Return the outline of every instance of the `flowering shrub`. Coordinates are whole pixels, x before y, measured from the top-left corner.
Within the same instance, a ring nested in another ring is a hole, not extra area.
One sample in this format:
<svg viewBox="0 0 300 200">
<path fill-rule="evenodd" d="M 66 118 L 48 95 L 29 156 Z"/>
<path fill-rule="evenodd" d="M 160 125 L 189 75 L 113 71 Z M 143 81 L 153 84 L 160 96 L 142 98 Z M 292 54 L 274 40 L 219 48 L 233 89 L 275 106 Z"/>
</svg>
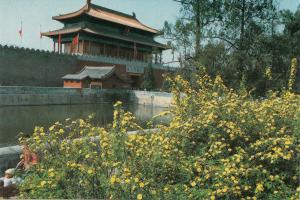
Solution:
<svg viewBox="0 0 300 200">
<path fill-rule="evenodd" d="M 292 59 L 291 63 L 290 76 L 288 82 L 288 88 L 291 92 L 294 89 L 294 87 L 293 89 L 295 83 L 297 71 L 297 64 L 298 66 L 297 59 L 295 58 L 293 59 Z"/>
<path fill-rule="evenodd" d="M 158 125 L 156 130 L 152 133 L 142 130 L 135 121 L 133 115 L 122 110 L 121 102 L 115 105 L 114 118 L 113 124 L 107 129 L 92 126 L 88 120 L 79 120 L 75 121 L 67 120 L 63 123 L 57 123 L 47 130 L 37 127 L 32 137 L 27 140 L 32 151 L 38 152 L 42 159 L 39 164 L 31 168 L 21 186 L 21 197 L 28 198 L 87 198 L 120 199 L 268 199 L 299 199 L 299 183 L 300 159 L 298 154 L 300 149 L 299 138 L 299 97 L 288 91 L 279 94 L 270 92 L 268 98 L 260 100 L 252 99 L 247 93 L 239 94 L 225 87 L 219 76 L 213 80 L 206 74 L 198 78 L 197 87 L 190 88 L 189 83 L 178 76 L 170 81 L 174 98 L 174 104 L 169 113 L 173 117 L 168 125 Z M 140 134 L 130 135 L 126 132 L 133 129 L 140 130 Z"/>
</svg>

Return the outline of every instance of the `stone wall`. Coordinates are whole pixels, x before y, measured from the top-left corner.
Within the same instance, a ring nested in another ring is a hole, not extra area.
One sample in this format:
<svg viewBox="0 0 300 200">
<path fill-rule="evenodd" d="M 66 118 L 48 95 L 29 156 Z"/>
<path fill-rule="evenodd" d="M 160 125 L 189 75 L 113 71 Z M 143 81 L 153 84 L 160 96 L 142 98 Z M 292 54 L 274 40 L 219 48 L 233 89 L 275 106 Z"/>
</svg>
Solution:
<svg viewBox="0 0 300 200">
<path fill-rule="evenodd" d="M 172 102 L 172 96 L 170 93 L 158 92 L 139 91 L 132 91 L 130 97 L 130 101 L 135 103 L 136 104 L 149 106 L 158 107 L 163 107 L 167 108 L 171 106 Z"/>
<path fill-rule="evenodd" d="M 79 72 L 83 67 L 88 65 L 93 66 L 100 66 L 115 65 L 117 69 L 116 72 L 119 77 L 124 80 L 127 81 L 131 80 L 131 74 L 126 72 L 127 67 L 134 67 L 142 70 L 148 64 L 140 62 L 124 60 L 110 57 L 98 56 L 80 55 L 60 54 L 52 52 L 40 50 L 20 48 L 12 46 L 0 46 L 0 85 L 5 86 L 29 86 L 52 87 L 63 87 L 63 82 L 62 77 L 67 74 Z M 157 88 L 160 88 L 162 83 L 162 74 L 170 69 L 153 63 L 155 78 L 155 84 Z M 142 81 L 143 77 L 141 73 L 140 76 L 139 85 Z"/>
<path fill-rule="evenodd" d="M 87 89 L 60 88 L 40 87 L 24 87 L 2 86 L 0 89 L 0 106 L 8 106 L 31 105 L 61 105 L 84 104 L 91 104 L 109 102 L 114 102 L 118 101 L 127 102 L 129 101 L 130 93 L 125 90 L 113 90 Z"/>
<path fill-rule="evenodd" d="M 77 59 L 75 56 L 65 55 L 61 55 L 53 53 L 46 51 L 40 51 L 31 49 L 17 48 L 5 46 L 0 46 L 0 85 L 19 86 L 39 86 L 58 87 L 64 85 L 61 77 L 69 73 L 75 73 L 80 69 L 77 65 Z"/>
<path fill-rule="evenodd" d="M 137 91 L 132 90 L 102 89 L 92 89 L 86 88 L 84 89 L 52 87 L 37 87 L 15 86 L 2 86 L 0 89 L 0 106 L 8 106 L 31 105 L 61 105 L 84 104 L 89 104 L 111 102 L 121 101 L 125 103 L 132 104 L 137 104 L 158 107 L 170 107 L 172 99 L 172 95 L 168 93 L 159 92 Z"/>
</svg>

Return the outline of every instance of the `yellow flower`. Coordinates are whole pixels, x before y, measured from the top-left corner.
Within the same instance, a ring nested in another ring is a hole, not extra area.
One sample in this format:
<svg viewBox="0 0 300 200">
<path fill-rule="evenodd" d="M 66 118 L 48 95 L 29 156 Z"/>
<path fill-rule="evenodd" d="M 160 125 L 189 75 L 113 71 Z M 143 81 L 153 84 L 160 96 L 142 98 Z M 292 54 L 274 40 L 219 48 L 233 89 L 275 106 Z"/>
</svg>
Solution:
<svg viewBox="0 0 300 200">
<path fill-rule="evenodd" d="M 47 171 L 49 172 L 53 172 L 54 170 L 55 169 L 51 168 Z"/>
<path fill-rule="evenodd" d="M 130 183 L 130 179 L 125 179 L 125 183 L 128 183 L 126 184 Z"/>
<path fill-rule="evenodd" d="M 142 182 L 140 182 L 139 185 L 141 188 L 144 188 L 145 184 Z"/>
<path fill-rule="evenodd" d="M 190 183 L 192 187 L 195 187 L 196 186 L 196 182 L 194 181 Z"/>
<path fill-rule="evenodd" d="M 122 102 L 121 101 L 117 101 L 114 105 L 114 107 L 117 107 L 122 105 Z"/>
<path fill-rule="evenodd" d="M 36 136 L 32 139 L 36 140 L 40 140 L 40 137 L 38 136 Z"/>
<path fill-rule="evenodd" d="M 270 80 L 272 79 L 272 72 L 270 67 L 267 67 L 265 73 L 265 75 L 269 81 Z"/>
<path fill-rule="evenodd" d="M 137 197 L 138 200 L 142 200 L 143 197 L 142 194 L 138 194 Z"/>
<path fill-rule="evenodd" d="M 262 183 L 258 183 L 256 186 L 256 188 L 255 193 L 259 193 L 263 191 L 264 191 L 264 187 Z"/>
<path fill-rule="evenodd" d="M 91 169 L 89 169 L 88 172 L 88 174 L 93 174 L 93 170 Z"/>
<path fill-rule="evenodd" d="M 47 181 L 41 181 L 40 186 L 43 187 L 45 186 L 46 182 Z"/>
<path fill-rule="evenodd" d="M 49 177 L 54 177 L 55 175 L 55 173 L 54 172 L 50 172 L 49 175 Z"/>
<path fill-rule="evenodd" d="M 50 127 L 49 130 L 52 131 L 53 130 L 55 126 L 54 125 Z"/>
<path fill-rule="evenodd" d="M 113 162 L 113 167 L 115 167 L 119 165 L 119 162 L 115 162 L 114 164 Z"/>
<path fill-rule="evenodd" d="M 73 167 L 76 167 L 76 163 L 73 163 L 69 166 Z"/>
<path fill-rule="evenodd" d="M 286 142 L 285 140 L 285 145 L 291 145 L 292 143 L 292 141 L 288 140 Z"/>
<path fill-rule="evenodd" d="M 108 143 L 104 142 L 101 144 L 102 149 L 103 147 L 104 149 L 107 145 L 108 147 Z"/>
<path fill-rule="evenodd" d="M 117 176 L 113 175 L 110 180 L 110 183 L 113 184 L 116 182 L 116 177 Z"/>
</svg>

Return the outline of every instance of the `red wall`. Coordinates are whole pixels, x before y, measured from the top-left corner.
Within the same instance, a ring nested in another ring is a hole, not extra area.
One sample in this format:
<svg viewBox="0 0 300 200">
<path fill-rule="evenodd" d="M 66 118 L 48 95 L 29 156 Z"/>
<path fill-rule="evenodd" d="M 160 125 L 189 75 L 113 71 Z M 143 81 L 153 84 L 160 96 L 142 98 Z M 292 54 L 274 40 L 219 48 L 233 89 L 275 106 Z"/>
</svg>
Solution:
<svg viewBox="0 0 300 200">
<path fill-rule="evenodd" d="M 82 88 L 82 82 L 81 81 L 77 82 L 77 81 L 64 80 L 64 87 L 68 88 L 66 87 L 77 88 Z"/>
</svg>

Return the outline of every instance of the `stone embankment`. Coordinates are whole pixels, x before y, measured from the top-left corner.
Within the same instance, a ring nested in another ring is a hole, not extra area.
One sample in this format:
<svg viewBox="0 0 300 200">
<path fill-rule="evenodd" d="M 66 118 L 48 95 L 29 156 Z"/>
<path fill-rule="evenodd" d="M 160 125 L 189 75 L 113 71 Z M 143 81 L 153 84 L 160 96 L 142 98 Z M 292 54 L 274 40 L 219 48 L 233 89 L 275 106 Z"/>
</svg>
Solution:
<svg viewBox="0 0 300 200">
<path fill-rule="evenodd" d="M 70 88 L 48 87 L 30 87 L 20 86 L 22 87 L 14 86 L 2 86 L 0 89 L 0 106 L 15 106 L 38 105 L 63 105 L 86 104 L 95 104 L 100 103 L 121 101 L 125 103 L 132 104 L 137 104 L 158 107 L 168 107 L 171 105 L 172 95 L 168 93 L 158 92 L 137 91 L 127 90 L 118 90 L 114 89 L 110 90 L 102 89 L 91 89 L 87 88 L 81 89 Z"/>
<path fill-rule="evenodd" d="M 8 147 L 0 148 L 0 177 L 2 177 L 5 170 L 9 168 L 15 167 L 20 160 L 21 148 L 20 146 L 12 146 Z"/>
</svg>

